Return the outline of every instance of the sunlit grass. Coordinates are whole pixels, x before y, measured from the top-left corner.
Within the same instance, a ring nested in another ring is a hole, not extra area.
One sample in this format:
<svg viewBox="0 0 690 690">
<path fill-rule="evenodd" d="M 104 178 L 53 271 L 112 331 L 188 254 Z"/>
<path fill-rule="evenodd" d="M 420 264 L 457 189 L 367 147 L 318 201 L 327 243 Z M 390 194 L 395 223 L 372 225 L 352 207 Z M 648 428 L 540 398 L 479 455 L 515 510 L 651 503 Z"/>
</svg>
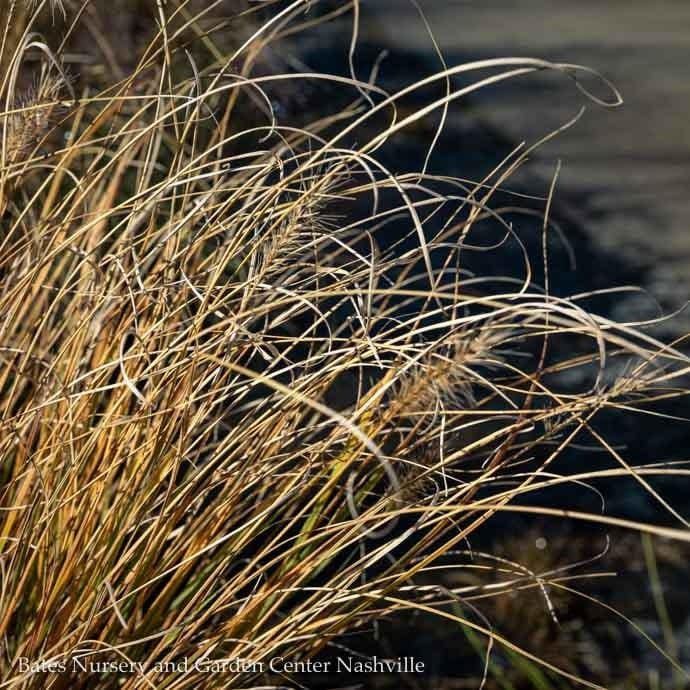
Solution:
<svg viewBox="0 0 690 690">
<path fill-rule="evenodd" d="M 504 224 L 506 241 L 521 246 L 519 235 L 490 203 L 530 152 L 518 150 L 486 178 L 470 185 L 413 171 L 390 171 L 376 157 L 393 136 L 481 87 L 548 68 L 574 79 L 586 69 L 521 58 L 486 60 L 450 68 L 392 95 L 360 75 L 254 74 L 254 66 L 266 46 L 316 20 L 305 2 L 265 4 L 249 35 L 228 48 L 222 32 L 200 27 L 217 2 L 202 11 L 185 1 L 157 6 L 160 22 L 132 74 L 97 93 L 67 76 L 58 46 L 31 32 L 47 2 L 30 15 L 9 12 L 3 42 L 3 121 L 0 258 L 0 370 L 2 538 L 0 628 L 4 687 L 48 687 L 46 677 L 17 672 L 19 656 L 37 661 L 113 655 L 150 665 L 179 659 L 313 657 L 338 635 L 402 608 L 438 612 L 556 674 L 570 675 L 500 637 L 456 604 L 468 593 L 416 584 L 415 577 L 442 563 L 466 564 L 454 551 L 499 510 L 567 518 L 569 510 L 526 505 L 525 496 L 563 481 L 587 482 L 603 472 L 633 477 L 677 519 L 675 528 L 581 513 L 574 517 L 690 540 L 686 522 L 649 485 L 649 477 L 686 471 L 660 464 L 635 469 L 591 427 L 601 410 L 636 408 L 685 393 L 686 356 L 635 327 L 588 312 L 579 299 L 556 298 L 535 283 L 525 256 L 512 283 L 463 274 L 464 258 L 487 218 Z M 351 102 L 298 127 L 274 117 L 270 88 L 283 81 L 328 83 Z M 167 675 L 119 677 L 60 674 L 49 678 L 52 688 L 248 687 L 261 680 L 240 675 L 200 679 L 195 673 Z M 582 466 L 576 477 L 555 477 L 550 468 L 578 434 L 588 434 L 619 463 L 619 470 Z M 405 94 L 462 74 L 465 83 L 405 117 L 395 108 Z M 408 240 L 403 249 L 378 242 L 393 216 Z M 559 374 L 583 370 L 581 391 L 558 385 Z M 35 70 L 37 89 L 22 91 L 19 76 Z M 67 23 L 82 21 L 76 7 L 68 8 Z M 529 260 L 548 264 L 548 252 Z"/>
</svg>

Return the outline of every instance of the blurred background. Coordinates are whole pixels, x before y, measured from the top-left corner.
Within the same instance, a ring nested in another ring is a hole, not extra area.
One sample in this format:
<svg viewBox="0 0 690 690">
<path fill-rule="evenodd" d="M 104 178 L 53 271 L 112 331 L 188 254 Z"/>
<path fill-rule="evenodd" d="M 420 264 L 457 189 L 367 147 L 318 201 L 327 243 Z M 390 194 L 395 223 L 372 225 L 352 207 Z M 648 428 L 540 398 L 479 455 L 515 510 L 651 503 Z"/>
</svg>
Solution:
<svg viewBox="0 0 690 690">
<path fill-rule="evenodd" d="M 565 76 L 548 72 L 532 74 L 485 89 L 453 105 L 431 162 L 432 172 L 479 180 L 522 141 L 528 146 L 569 122 L 586 106 L 578 122 L 543 145 L 508 186 L 524 194 L 546 197 L 559 160 L 561 164 L 551 217 L 561 226 L 576 259 L 576 271 L 554 251 L 552 285 L 561 294 L 626 285 L 639 285 L 644 291 L 619 294 L 596 305 L 596 310 L 621 321 L 644 320 L 681 312 L 648 328 L 652 334 L 667 339 L 685 338 L 690 330 L 690 312 L 683 308 L 690 295 L 690 4 L 687 0 L 418 0 L 362 0 L 361 38 L 355 62 L 359 76 L 366 75 L 382 49 L 390 51 L 381 63 L 380 84 L 392 90 L 443 68 L 433 40 L 449 66 L 483 58 L 530 57 L 584 65 L 598 71 L 618 87 L 625 104 L 612 110 L 589 103 Z M 622 618 L 584 598 L 564 592 L 551 592 L 559 621 L 553 619 L 541 594 L 535 591 L 476 603 L 498 631 L 540 656 L 614 689 L 680 690 L 690 685 L 639 633 L 640 629 L 687 668 L 690 664 L 690 597 L 688 593 L 688 550 L 677 543 L 640 539 L 640 535 L 548 521 L 531 528 L 514 519 L 497 523 L 473 544 L 538 572 L 583 562 L 587 573 L 617 573 L 575 584 L 590 596 L 608 603 L 639 626 L 637 631 Z M 380 647 L 373 650 L 367 637 L 358 648 L 364 653 L 415 654 L 431 664 L 431 675 L 422 680 L 369 678 L 363 687 L 467 688 L 481 687 L 485 646 L 465 630 L 420 617 L 383 623 L 375 632 Z M 601 429 L 630 463 L 686 459 L 690 442 L 689 425 L 641 415 L 603 420 Z M 509 654 L 493 650 L 486 688 L 543 690 L 574 687 Z M 599 487 L 606 496 L 606 513 L 665 523 L 669 517 L 632 482 Z M 439 119 L 435 116 L 419 131 L 407 131 L 396 140 L 389 162 L 394 170 L 419 167 Z M 663 482 L 654 485 L 686 516 L 690 511 L 686 488 Z M 313 45 L 309 61 L 328 70 L 338 41 Z M 597 510 L 591 494 L 569 486 L 559 502 Z M 531 227 L 522 220 L 521 232 L 538 264 L 538 218 Z M 607 460 L 578 450 L 566 460 L 579 468 Z M 488 271 L 508 272 L 511 257 L 492 257 Z M 686 403 L 665 411 L 689 418 L 690 406 Z M 610 96 L 594 79 L 586 85 L 603 98 Z M 448 585 L 457 585 L 462 573 L 448 573 Z M 543 201 L 526 204 L 543 210 Z M 338 677 L 329 688 L 346 683 Z"/>
<path fill-rule="evenodd" d="M 543 146 L 531 163 L 531 173 L 549 181 L 559 158 L 563 163 L 556 195 L 561 209 L 566 209 L 596 245 L 619 259 L 667 310 L 680 308 L 690 296 L 690 53 L 690 3 L 685 0 L 467 0 L 420 0 L 419 4 L 449 65 L 485 57 L 525 56 L 585 65 L 601 72 L 617 86 L 625 101 L 621 107 L 609 110 L 589 104 L 578 123 Z M 474 118 L 514 142 L 532 143 L 573 118 L 585 101 L 572 84 L 561 76 L 544 73 L 504 83 L 473 96 L 471 110 L 453 117 Z M 420 63 L 438 64 L 432 41 L 414 4 L 403 0 L 370 0 L 361 4 L 366 17 L 363 28 L 364 39 L 391 49 L 391 63 L 402 53 Z M 643 300 L 629 296 L 616 315 L 634 317 Z M 690 321 L 686 313 L 667 327 L 677 335 L 687 332 Z M 465 153 L 461 148 L 444 154 L 462 157 Z M 607 279 L 616 282 L 616 270 Z M 451 118 L 451 128 L 459 123 Z"/>
</svg>

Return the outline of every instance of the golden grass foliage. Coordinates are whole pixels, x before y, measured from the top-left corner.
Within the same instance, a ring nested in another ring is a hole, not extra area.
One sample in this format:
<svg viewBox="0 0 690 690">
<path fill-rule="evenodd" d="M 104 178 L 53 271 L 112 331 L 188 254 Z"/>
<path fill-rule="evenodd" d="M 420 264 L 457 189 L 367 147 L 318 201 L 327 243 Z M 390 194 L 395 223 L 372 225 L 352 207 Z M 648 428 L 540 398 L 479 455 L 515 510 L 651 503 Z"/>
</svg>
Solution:
<svg viewBox="0 0 690 690">
<path fill-rule="evenodd" d="M 147 665 L 179 659 L 311 657 L 336 636 L 399 609 L 433 610 L 493 636 L 482 622 L 451 613 L 446 604 L 465 595 L 428 584 L 438 565 L 467 561 L 452 551 L 497 511 L 549 512 L 510 502 L 546 485 L 598 475 L 594 466 L 569 479 L 549 474 L 554 460 L 601 410 L 682 394 L 686 357 L 630 326 L 587 312 L 580 300 L 551 297 L 525 276 L 513 283 L 462 274 L 463 258 L 481 221 L 502 219 L 489 202 L 529 152 L 518 151 L 490 176 L 474 183 L 389 171 L 376 156 L 391 137 L 484 85 L 547 68 L 574 77 L 581 68 L 527 59 L 490 60 L 454 67 L 428 79 L 434 85 L 461 74 L 463 86 L 403 117 L 395 106 L 421 84 L 390 95 L 361 75 L 254 74 L 266 47 L 316 21 L 318 2 L 198 5 L 181 1 L 152 3 L 154 20 L 131 75 L 97 89 L 66 76 L 63 46 L 34 33 L 42 22 L 64 22 L 44 1 L 31 11 L 12 2 L 3 29 L 0 290 L 0 629 L 3 688 L 152 688 L 247 687 L 267 681 L 232 673 L 210 677 L 150 672 L 125 676 L 20 673 L 17 659 L 130 658 Z M 273 117 L 271 89 L 286 82 L 331 84 L 350 104 L 298 126 Z M 632 475 L 648 489 L 648 476 L 675 471 L 662 465 L 632 469 L 613 447 L 607 450 L 620 461 L 619 475 Z M 67 5 L 62 35 L 75 36 L 92 3 Z M 408 234 L 405 246 L 382 249 L 377 239 L 392 220 Z M 578 393 L 559 386 L 561 376 L 582 369 L 593 377 Z M 562 356 L 539 356 L 548 338 L 578 342 Z M 439 231 L 429 232 L 427 223 L 441 209 L 454 209 Z M 687 539 L 686 531 L 640 525 L 642 529 Z M 250 31 L 233 35 L 232 7 Z M 609 376 L 608 363 L 624 362 L 625 376 Z M 101 35 L 103 55 L 118 49 Z M 351 11 L 354 3 L 341 2 L 331 13 Z M 506 222 L 506 238 L 520 243 Z"/>
</svg>

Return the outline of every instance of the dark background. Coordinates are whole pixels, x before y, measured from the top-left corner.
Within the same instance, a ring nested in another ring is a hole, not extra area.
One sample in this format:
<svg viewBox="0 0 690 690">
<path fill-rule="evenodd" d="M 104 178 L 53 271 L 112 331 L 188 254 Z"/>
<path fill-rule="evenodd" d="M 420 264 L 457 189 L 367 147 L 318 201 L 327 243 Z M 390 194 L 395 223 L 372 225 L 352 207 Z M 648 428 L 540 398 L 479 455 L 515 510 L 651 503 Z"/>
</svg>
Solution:
<svg viewBox="0 0 690 690">
<path fill-rule="evenodd" d="M 639 282 L 668 308 L 679 308 L 690 296 L 690 4 L 685 0 L 518 0 L 419 0 L 448 64 L 486 57 L 525 56 L 586 65 L 597 70 L 615 83 L 626 103 L 611 111 L 590 105 L 578 124 L 547 144 L 532 163 L 531 171 L 548 181 L 559 158 L 563 163 L 557 195 L 561 206 L 567 206 L 596 245 L 615 254 L 639 274 Z M 472 99 L 471 115 L 515 141 L 531 143 L 572 118 L 585 101 L 568 80 L 551 74 L 535 75 L 493 88 Z M 391 62 L 398 52 L 413 53 L 433 62 L 433 45 L 414 5 L 404 0 L 372 0 L 363 3 L 365 39 L 391 47 Z M 688 332 L 688 314 L 675 320 L 671 330 L 678 334 Z M 469 117 L 456 111 L 454 118 Z M 543 194 L 543 186 L 532 191 Z"/>
<path fill-rule="evenodd" d="M 586 111 L 577 124 L 542 147 L 514 181 L 517 191 L 545 196 L 558 161 L 562 163 L 553 210 L 575 252 L 578 269 L 572 272 L 556 249 L 553 255 L 552 288 L 560 294 L 625 285 L 639 285 L 644 292 L 621 294 L 590 307 L 619 321 L 646 319 L 680 310 L 690 295 L 690 3 L 683 0 L 652 2 L 644 0 L 419 0 L 448 65 L 492 57 L 531 57 L 580 64 L 596 69 L 615 84 L 626 102 L 616 110 L 589 104 L 566 77 L 545 72 L 502 83 L 454 105 L 430 168 L 434 172 L 479 180 L 519 142 L 532 143 L 566 123 L 586 104 Z M 514 642 L 555 663 L 615 689 L 684 688 L 689 686 L 671 675 L 669 665 L 632 628 L 615 615 L 576 597 L 554 602 L 562 622 L 554 625 L 539 594 L 525 592 L 480 604 L 496 629 Z M 475 543 L 496 555 L 516 560 L 538 571 L 596 556 L 610 537 L 610 550 L 583 570 L 587 572 L 617 572 L 617 577 L 597 580 L 581 588 L 628 616 L 661 645 L 665 645 L 639 534 L 585 528 L 582 524 L 498 519 Z M 428 663 L 431 672 L 424 678 L 390 679 L 370 676 L 359 687 L 479 688 L 482 666 L 459 627 L 431 617 L 406 615 L 346 642 L 366 654 L 414 654 Z M 418 11 L 409 0 L 362 0 L 361 40 L 356 61 L 359 76 L 364 76 L 381 48 L 391 51 L 381 67 L 381 84 L 392 91 L 442 68 Z M 690 445 L 690 424 L 636 415 L 602 417 L 600 429 L 631 463 L 686 459 Z M 654 540 L 663 592 L 671 617 L 681 664 L 690 665 L 690 597 L 688 593 L 688 551 L 676 543 Z M 668 515 L 631 480 L 598 487 L 606 494 L 607 514 L 670 524 Z M 398 137 L 386 161 L 394 170 L 418 169 L 438 118 L 431 118 L 427 125 Z M 486 688 L 569 688 L 552 677 L 542 685 L 501 652 L 493 655 L 506 683 L 491 677 Z M 648 330 L 665 340 L 685 337 L 689 330 L 690 313 L 687 309 Z M 676 480 L 654 484 L 684 515 L 690 514 L 686 482 Z M 342 44 L 322 42 L 312 49 L 309 62 L 328 71 L 343 53 Z M 572 487 L 549 497 L 560 505 L 579 506 L 596 511 L 596 497 Z M 601 457 L 576 451 L 565 457 L 568 471 L 598 463 Z M 509 270 L 511 259 L 507 255 L 485 269 L 499 273 Z M 688 401 L 681 400 L 665 411 L 690 417 Z M 330 687 L 344 687 L 353 679 L 332 678 Z M 457 584 L 458 573 L 448 575 L 448 585 Z M 539 247 L 533 243 L 535 263 L 540 261 Z M 311 687 L 326 687 L 321 677 Z"/>
</svg>

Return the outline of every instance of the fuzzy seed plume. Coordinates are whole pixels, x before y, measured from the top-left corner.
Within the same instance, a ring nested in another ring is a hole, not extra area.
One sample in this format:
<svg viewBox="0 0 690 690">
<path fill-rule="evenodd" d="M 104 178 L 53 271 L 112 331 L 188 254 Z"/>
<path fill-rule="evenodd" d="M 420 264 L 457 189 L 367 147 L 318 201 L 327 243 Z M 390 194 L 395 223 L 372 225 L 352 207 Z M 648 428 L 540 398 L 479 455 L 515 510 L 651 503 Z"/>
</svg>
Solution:
<svg viewBox="0 0 690 690">
<path fill-rule="evenodd" d="M 11 164 L 23 162 L 51 131 L 64 113 L 65 107 L 59 100 L 61 94 L 65 86 L 63 77 L 50 75 L 41 78 L 38 84 L 32 87 L 19 97 L 11 114 L 7 116 L 5 124 L 6 158 L 7 162 Z"/>
</svg>

